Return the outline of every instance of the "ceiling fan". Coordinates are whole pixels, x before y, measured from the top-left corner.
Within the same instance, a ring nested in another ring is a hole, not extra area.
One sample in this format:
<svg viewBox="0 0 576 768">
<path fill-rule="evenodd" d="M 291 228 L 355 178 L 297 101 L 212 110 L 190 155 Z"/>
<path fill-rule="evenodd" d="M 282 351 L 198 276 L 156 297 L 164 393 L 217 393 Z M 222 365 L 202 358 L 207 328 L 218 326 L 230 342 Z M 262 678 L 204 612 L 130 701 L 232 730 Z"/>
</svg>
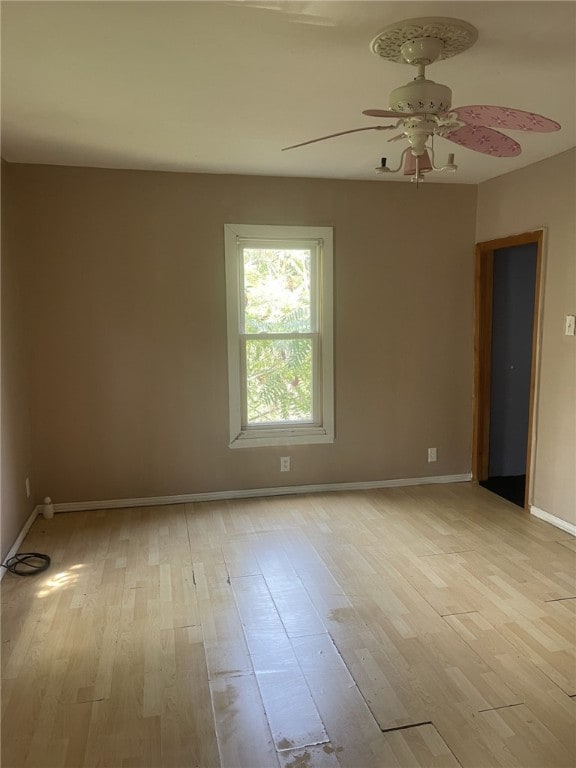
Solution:
<svg viewBox="0 0 576 768">
<path fill-rule="evenodd" d="M 448 18 L 419 18 L 395 23 L 385 28 L 371 43 L 373 53 L 390 61 L 417 66 L 418 73 L 414 80 L 392 91 L 389 98 L 389 109 L 367 109 L 362 114 L 372 117 L 395 119 L 393 124 L 368 126 L 339 132 L 286 147 L 282 152 L 343 135 L 372 130 L 397 130 L 402 131 L 388 141 L 406 140 L 409 144 L 402 152 L 398 167 L 390 168 L 385 157 L 375 171 L 381 173 L 397 173 L 401 171 L 415 182 L 423 181 L 425 173 L 432 171 L 455 171 L 454 154 L 450 153 L 445 164 L 436 166 L 433 142 L 437 136 L 469 149 L 495 157 L 512 157 L 521 154 L 521 144 L 497 129 L 543 132 L 557 131 L 561 126 L 555 121 L 537 114 L 513 108 L 488 105 L 471 105 L 452 108 L 452 93 L 450 88 L 426 78 L 426 67 L 435 61 L 460 54 L 475 43 L 478 35 L 476 28 L 464 21 Z"/>
</svg>

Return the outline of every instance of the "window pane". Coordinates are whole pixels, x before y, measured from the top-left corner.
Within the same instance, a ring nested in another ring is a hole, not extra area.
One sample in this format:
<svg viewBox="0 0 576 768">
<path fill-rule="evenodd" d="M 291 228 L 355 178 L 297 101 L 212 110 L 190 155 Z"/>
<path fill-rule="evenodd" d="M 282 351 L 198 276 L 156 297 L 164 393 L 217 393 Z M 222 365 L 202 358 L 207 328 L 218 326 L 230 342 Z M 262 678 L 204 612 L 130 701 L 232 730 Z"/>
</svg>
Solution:
<svg viewBox="0 0 576 768">
<path fill-rule="evenodd" d="M 243 248 L 244 266 L 244 332 L 249 333 L 274 333 L 311 332 L 311 250 L 300 249 Z"/>
<path fill-rule="evenodd" d="M 248 424 L 290 421 L 313 421 L 312 376 L 312 338 L 304 339 L 246 340 L 247 406 Z"/>
</svg>

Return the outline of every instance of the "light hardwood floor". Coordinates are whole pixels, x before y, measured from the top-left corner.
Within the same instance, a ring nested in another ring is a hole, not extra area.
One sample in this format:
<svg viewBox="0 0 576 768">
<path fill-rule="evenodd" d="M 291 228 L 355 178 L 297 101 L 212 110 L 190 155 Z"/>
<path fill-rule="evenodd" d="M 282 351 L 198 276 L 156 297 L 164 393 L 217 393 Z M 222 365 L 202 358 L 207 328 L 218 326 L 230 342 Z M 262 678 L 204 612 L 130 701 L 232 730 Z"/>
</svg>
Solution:
<svg viewBox="0 0 576 768">
<path fill-rule="evenodd" d="M 51 554 L 52 570 L 34 578 L 5 577 L 2 583 L 3 685 L 2 765 L 6 768 L 217 768 L 455 768 L 552 768 L 576 765 L 575 559 L 574 538 L 469 483 L 62 514 L 35 522 L 22 548 Z"/>
</svg>

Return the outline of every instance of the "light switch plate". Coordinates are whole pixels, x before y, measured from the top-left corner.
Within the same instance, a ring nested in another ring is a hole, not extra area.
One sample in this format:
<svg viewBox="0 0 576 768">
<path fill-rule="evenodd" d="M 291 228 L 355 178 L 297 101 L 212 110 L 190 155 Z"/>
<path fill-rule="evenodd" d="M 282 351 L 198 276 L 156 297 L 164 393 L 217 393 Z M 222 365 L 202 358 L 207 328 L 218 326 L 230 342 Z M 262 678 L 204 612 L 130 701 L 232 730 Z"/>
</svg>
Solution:
<svg viewBox="0 0 576 768">
<path fill-rule="evenodd" d="M 565 322 L 565 335 L 572 336 L 576 335 L 576 315 L 566 315 Z"/>
</svg>

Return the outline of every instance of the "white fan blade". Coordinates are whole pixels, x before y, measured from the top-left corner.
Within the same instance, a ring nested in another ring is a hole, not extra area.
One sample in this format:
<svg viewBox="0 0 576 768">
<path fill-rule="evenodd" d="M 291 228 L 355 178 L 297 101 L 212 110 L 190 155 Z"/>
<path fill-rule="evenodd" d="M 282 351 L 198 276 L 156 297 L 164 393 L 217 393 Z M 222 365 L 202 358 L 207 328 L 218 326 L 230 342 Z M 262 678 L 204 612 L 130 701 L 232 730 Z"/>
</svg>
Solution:
<svg viewBox="0 0 576 768">
<path fill-rule="evenodd" d="M 399 118 L 406 119 L 417 116 L 423 116 L 427 113 L 419 112 L 410 113 L 386 110 L 378 109 L 371 109 L 367 110 L 364 110 L 362 114 L 369 116 L 384 118 Z"/>
<path fill-rule="evenodd" d="M 343 135 L 364 131 L 373 130 L 388 130 L 395 129 L 396 125 L 388 126 L 377 125 L 379 126 L 371 126 L 348 130 L 332 134 L 297 144 L 281 149 L 285 151 L 300 147 Z"/>
</svg>

